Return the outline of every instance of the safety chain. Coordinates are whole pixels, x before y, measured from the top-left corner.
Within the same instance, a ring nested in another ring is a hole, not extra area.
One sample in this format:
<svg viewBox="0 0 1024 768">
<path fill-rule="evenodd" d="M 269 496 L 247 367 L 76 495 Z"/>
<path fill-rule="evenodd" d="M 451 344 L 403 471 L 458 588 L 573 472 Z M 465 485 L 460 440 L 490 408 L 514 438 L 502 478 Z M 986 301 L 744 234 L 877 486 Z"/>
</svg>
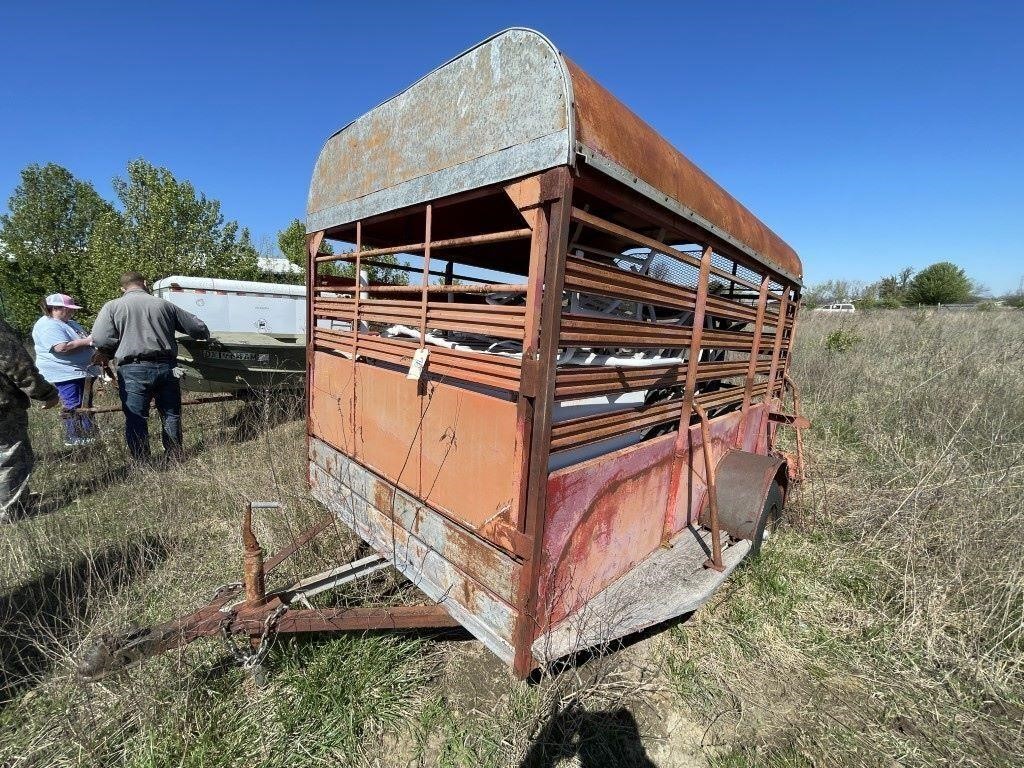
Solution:
<svg viewBox="0 0 1024 768">
<path fill-rule="evenodd" d="M 233 611 L 225 616 L 220 625 L 221 634 L 225 645 L 227 649 L 243 669 L 251 670 L 260 665 L 269 652 L 271 642 L 276 632 L 276 627 L 280 619 L 289 608 L 287 604 L 280 604 L 271 612 L 267 616 L 264 622 L 259 644 L 255 651 L 249 652 L 242 649 L 232 638 L 229 628 L 236 615 Z"/>
</svg>

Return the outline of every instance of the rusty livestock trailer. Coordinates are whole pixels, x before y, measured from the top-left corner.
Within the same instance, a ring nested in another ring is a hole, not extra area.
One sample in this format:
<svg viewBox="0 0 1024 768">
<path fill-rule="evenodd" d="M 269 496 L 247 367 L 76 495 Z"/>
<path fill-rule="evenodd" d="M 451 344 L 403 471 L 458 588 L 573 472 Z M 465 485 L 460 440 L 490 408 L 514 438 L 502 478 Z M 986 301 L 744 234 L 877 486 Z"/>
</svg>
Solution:
<svg viewBox="0 0 1024 768">
<path fill-rule="evenodd" d="M 222 586 L 207 606 L 172 622 L 100 640 L 84 654 L 79 673 L 91 681 L 199 637 L 220 635 L 247 668 L 259 665 L 274 634 L 462 625 L 523 677 L 551 660 L 606 643 L 698 608 L 744 557 L 756 551 L 782 506 L 790 477 L 799 477 L 802 418 L 795 389 L 793 415 L 782 409 L 800 292 L 801 264 L 793 249 L 537 32 L 517 28 L 502 32 L 458 56 L 330 137 L 316 162 L 308 197 L 308 455 L 311 492 L 331 513 L 266 561 L 251 526 L 252 513 L 272 514 L 279 504 L 249 504 L 242 527 L 244 582 Z M 264 578 L 297 549 L 340 520 L 377 552 L 268 592 Z M 311 597 L 391 564 L 430 598 L 424 606 L 316 608 Z M 797 456 L 790 459 L 774 448 L 779 426 L 796 427 Z"/>
<path fill-rule="evenodd" d="M 308 437 L 310 482 L 314 496 L 521 676 L 553 658 L 601 644 L 695 609 L 760 541 L 763 529 L 779 513 L 787 484 L 787 458 L 773 449 L 777 425 L 803 426 L 781 410 L 803 272 L 797 253 L 696 166 L 534 30 L 504 30 L 458 56 L 329 137 L 316 162 L 308 195 L 309 271 Z M 388 285 L 339 277 L 338 263 L 408 275 Z M 400 254 L 399 267 L 381 259 Z"/>
</svg>

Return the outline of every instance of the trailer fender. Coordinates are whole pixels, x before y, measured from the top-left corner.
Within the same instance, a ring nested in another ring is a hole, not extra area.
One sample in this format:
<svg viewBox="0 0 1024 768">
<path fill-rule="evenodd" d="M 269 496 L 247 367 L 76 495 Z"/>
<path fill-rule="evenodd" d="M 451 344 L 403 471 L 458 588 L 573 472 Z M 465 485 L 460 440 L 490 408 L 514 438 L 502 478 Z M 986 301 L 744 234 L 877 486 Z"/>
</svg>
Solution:
<svg viewBox="0 0 1024 768">
<path fill-rule="evenodd" d="M 765 531 L 781 514 L 788 478 L 785 458 L 773 455 L 762 455 L 739 450 L 731 450 L 721 459 L 715 470 L 719 524 L 734 539 L 753 540 L 753 554 L 759 549 Z"/>
</svg>

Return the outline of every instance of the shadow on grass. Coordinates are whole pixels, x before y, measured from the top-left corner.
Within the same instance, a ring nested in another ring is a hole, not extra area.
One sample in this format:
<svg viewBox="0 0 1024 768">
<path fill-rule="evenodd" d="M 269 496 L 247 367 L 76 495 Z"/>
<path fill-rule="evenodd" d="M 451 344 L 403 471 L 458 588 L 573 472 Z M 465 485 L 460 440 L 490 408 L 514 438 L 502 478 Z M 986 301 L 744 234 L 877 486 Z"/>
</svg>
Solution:
<svg viewBox="0 0 1024 768">
<path fill-rule="evenodd" d="M 695 613 L 691 611 L 669 619 L 623 637 L 574 652 L 550 662 L 547 666 L 534 671 L 527 681 L 530 685 L 537 685 L 546 677 L 556 677 L 568 671 L 573 671 L 582 669 L 592 662 L 615 654 L 674 627 L 686 623 Z"/>
<path fill-rule="evenodd" d="M 520 764 L 520 768 L 550 768 L 576 758 L 572 764 L 585 768 L 656 768 L 642 744 L 636 719 L 630 711 L 624 708 L 607 711 L 588 711 L 574 704 L 553 713 L 537 737 Z"/>
<path fill-rule="evenodd" d="M 74 476 L 47 489 L 43 495 L 39 512 L 55 511 L 84 496 L 107 489 L 112 485 L 126 479 L 132 471 L 127 464 L 113 467 L 103 467 L 98 474 L 91 476 Z M 41 469 L 45 469 L 45 465 L 37 468 L 37 472 Z"/>
<path fill-rule="evenodd" d="M 39 679 L 53 668 L 55 661 L 66 654 L 66 644 L 81 622 L 88 620 L 98 601 L 119 591 L 150 571 L 165 559 L 168 553 L 166 546 L 156 538 L 146 537 L 121 544 L 84 557 L 59 569 L 52 570 L 0 597 L 0 710 L 21 691 L 34 686 Z"/>
</svg>

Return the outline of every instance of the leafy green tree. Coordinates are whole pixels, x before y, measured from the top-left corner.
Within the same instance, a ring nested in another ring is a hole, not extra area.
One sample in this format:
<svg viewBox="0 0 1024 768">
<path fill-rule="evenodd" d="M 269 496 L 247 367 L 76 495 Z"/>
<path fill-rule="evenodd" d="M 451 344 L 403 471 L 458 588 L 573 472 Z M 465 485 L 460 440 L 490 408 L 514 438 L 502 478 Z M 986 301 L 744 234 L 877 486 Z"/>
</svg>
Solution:
<svg viewBox="0 0 1024 768">
<path fill-rule="evenodd" d="M 167 169 L 154 166 L 140 158 L 128 163 L 127 178 L 114 178 L 113 185 L 122 210 L 105 215 L 94 230 L 90 292 L 94 297 L 109 298 L 116 295 L 119 275 L 126 271 L 139 271 L 152 280 L 174 274 L 240 279 L 258 279 L 258 251 L 252 244 L 248 229 L 239 227 L 238 222 L 224 219 L 219 201 L 208 198 L 187 181 L 180 181 Z"/>
<path fill-rule="evenodd" d="M 45 295 L 59 291 L 74 296 L 89 309 L 98 309 L 87 289 L 91 239 L 98 222 L 114 212 L 112 207 L 102 199 L 91 185 L 78 179 L 66 168 L 50 163 L 42 166 L 33 163 L 22 170 L 21 181 L 9 199 L 9 212 L 0 217 L 0 291 L 9 320 L 22 330 L 27 330 L 39 314 L 37 303 Z"/>
<path fill-rule="evenodd" d="M 303 222 L 295 218 L 289 225 L 278 233 L 278 245 L 282 255 L 305 272 L 307 264 L 306 237 L 306 231 Z M 331 242 L 323 241 L 319 249 L 321 253 L 334 253 Z"/>
<path fill-rule="evenodd" d="M 887 308 L 896 308 L 904 305 L 906 301 L 906 293 L 913 271 L 909 266 L 896 274 L 885 277 L 865 287 L 858 299 L 859 306 L 866 308 L 878 307 Z"/>
<path fill-rule="evenodd" d="M 971 298 L 973 286 L 963 269 L 950 262 L 939 262 L 926 268 L 913 277 L 908 286 L 907 293 L 907 303 L 931 305 L 967 302 Z"/>
</svg>

